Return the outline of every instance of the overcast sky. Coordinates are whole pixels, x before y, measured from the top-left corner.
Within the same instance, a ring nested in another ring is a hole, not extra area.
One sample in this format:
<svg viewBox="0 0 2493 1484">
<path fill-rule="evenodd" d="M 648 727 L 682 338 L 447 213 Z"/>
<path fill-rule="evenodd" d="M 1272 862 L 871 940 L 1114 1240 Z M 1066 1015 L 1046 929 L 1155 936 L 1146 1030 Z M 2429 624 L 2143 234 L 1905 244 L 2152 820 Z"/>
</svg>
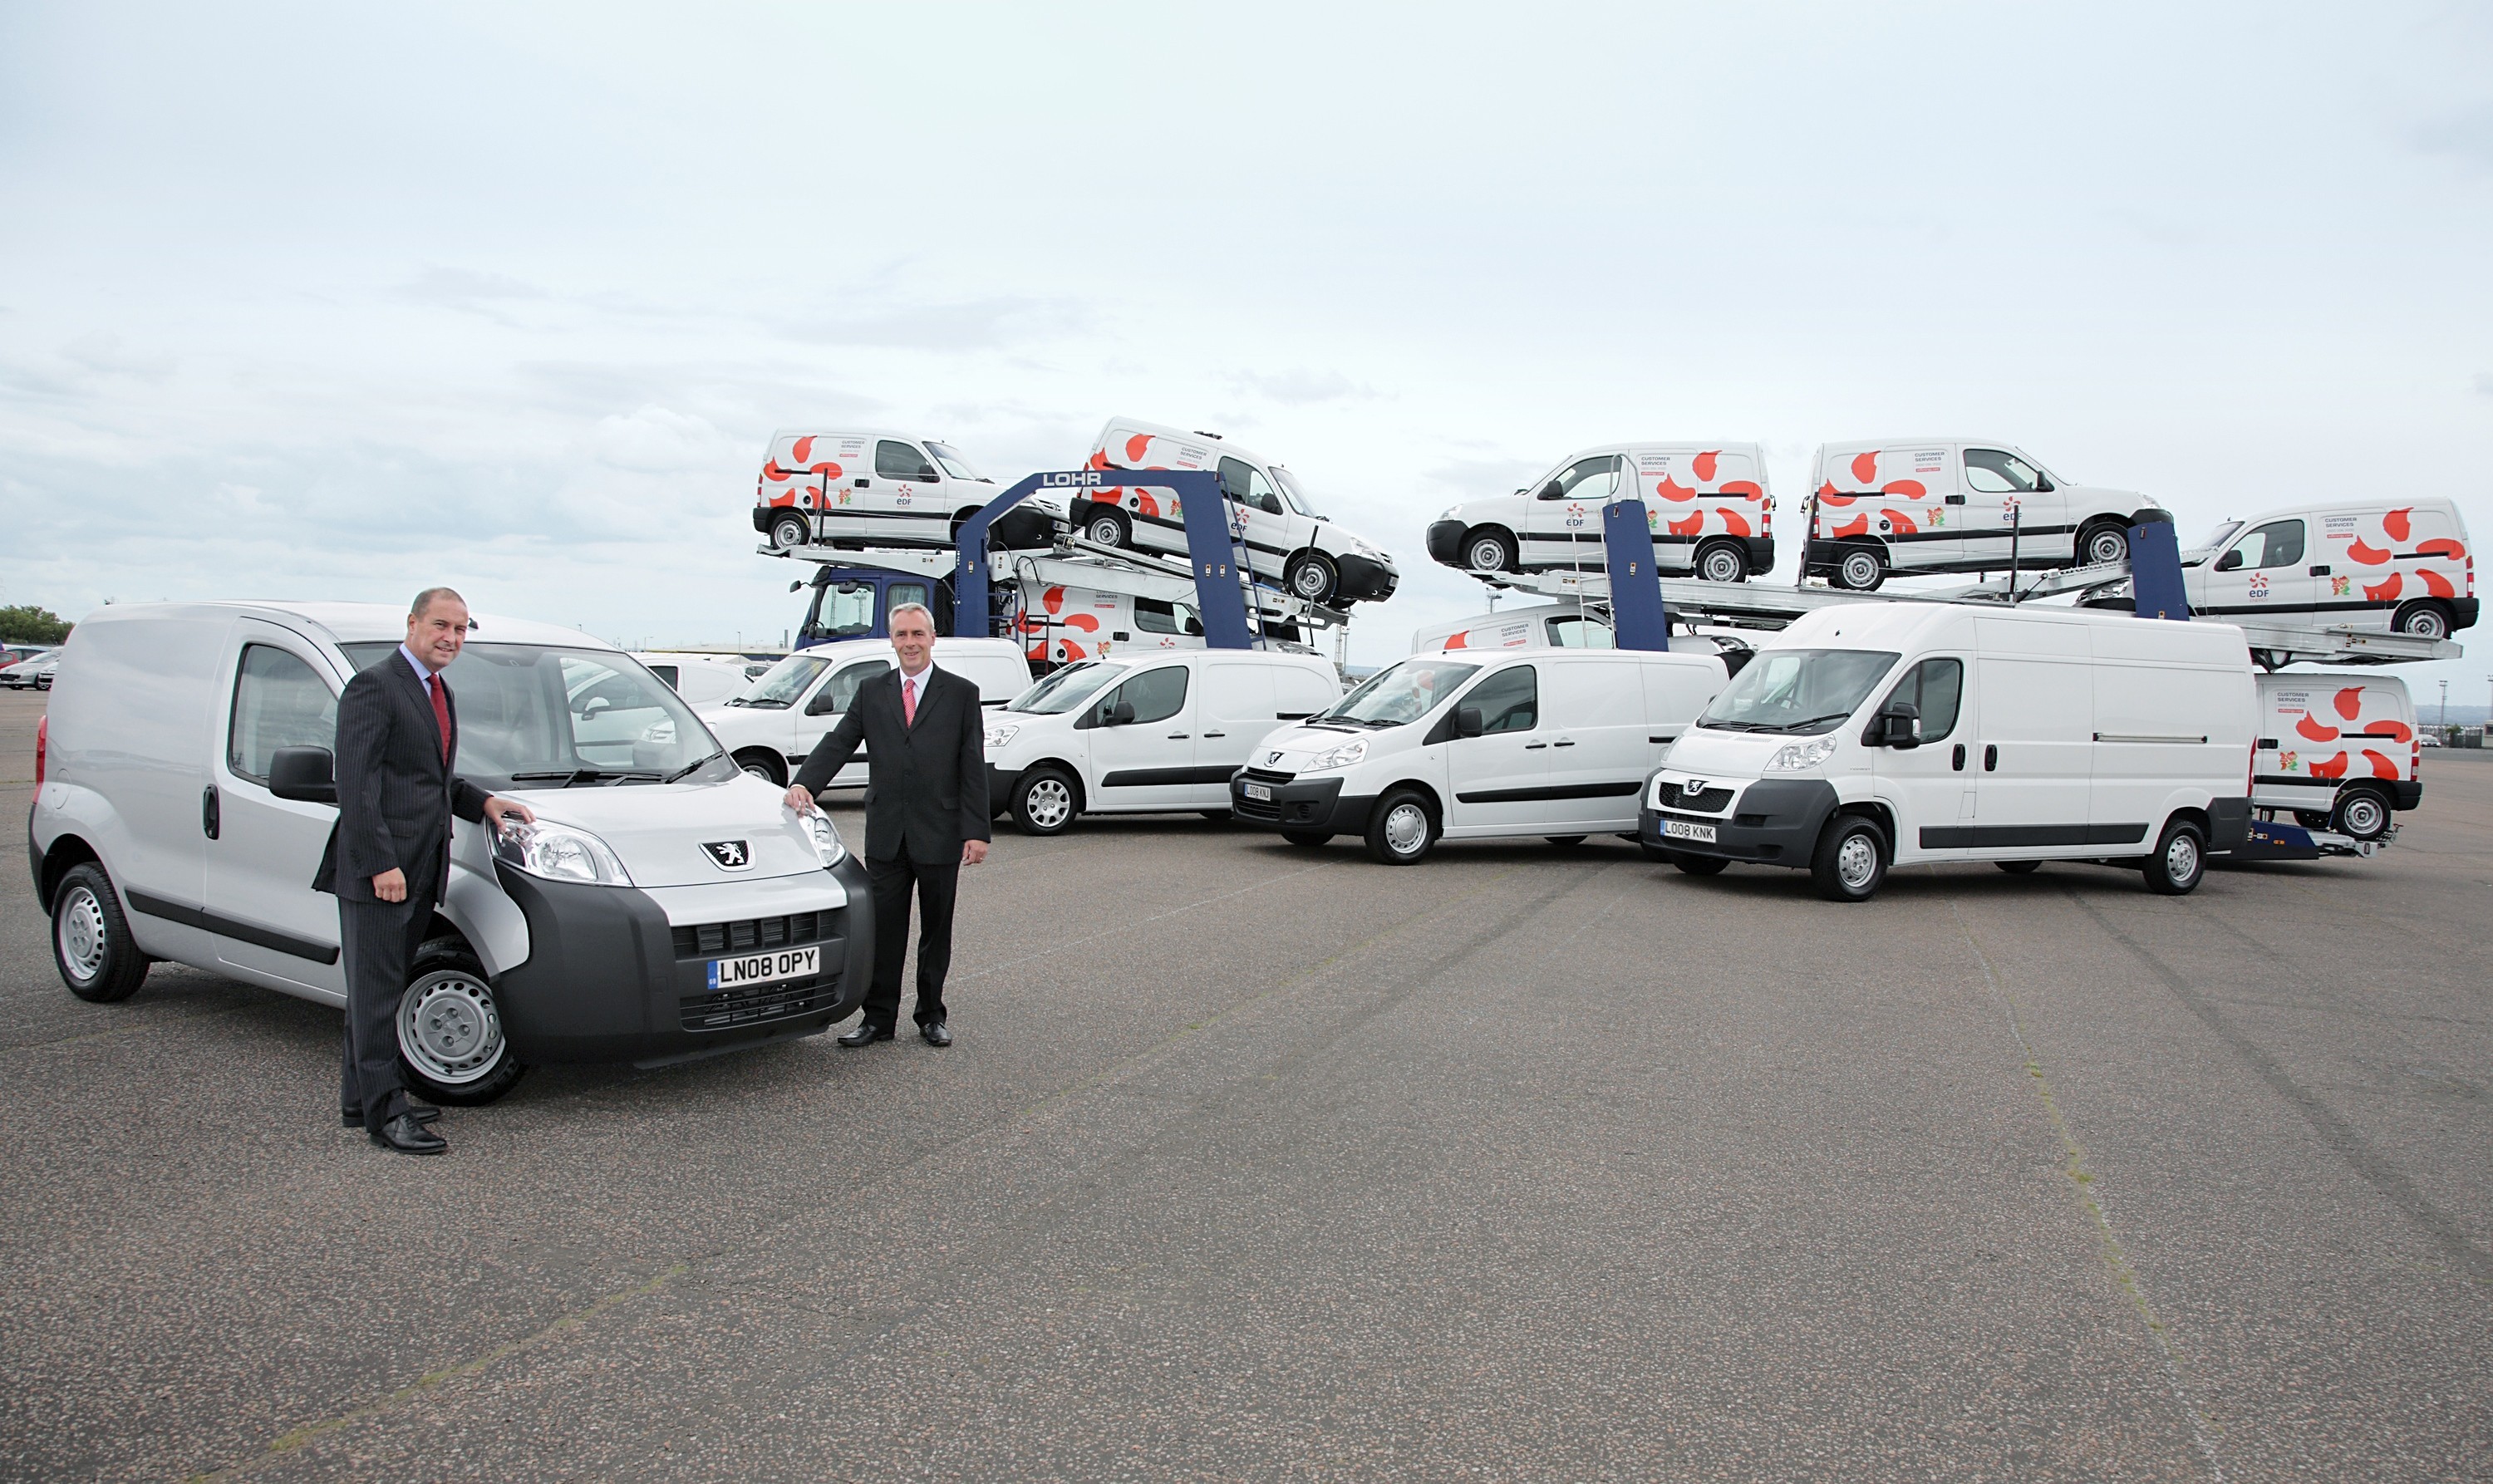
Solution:
<svg viewBox="0 0 2493 1484">
<path fill-rule="evenodd" d="M 2069 479 L 2152 492 L 2185 529 L 2340 488 L 2454 495 L 2479 538 L 2493 527 L 2493 12 L 2479 6 L 1222 7 L 4 5 L 0 4 L 0 593 L 75 616 L 109 598 L 294 596 L 399 601 L 424 582 L 455 582 L 479 608 L 663 642 L 777 639 L 799 614 L 791 563 L 757 555 L 747 512 L 771 429 L 870 423 L 946 436 L 998 476 L 1076 463 L 1111 413 L 1216 430 L 1295 469 L 1336 519 L 1397 554 L 1404 593 L 1354 625 L 1353 659 L 1388 660 L 1420 625 L 1481 610 L 1480 589 L 1425 557 L 1425 523 L 1457 499 L 1506 490 L 1585 444 L 1644 437 L 1762 441 L 1788 518 L 1818 441 L 1966 432 L 2016 442 Z M 2481 659 L 2408 673 L 2481 701 L 2493 640 L 2473 630 Z"/>
</svg>

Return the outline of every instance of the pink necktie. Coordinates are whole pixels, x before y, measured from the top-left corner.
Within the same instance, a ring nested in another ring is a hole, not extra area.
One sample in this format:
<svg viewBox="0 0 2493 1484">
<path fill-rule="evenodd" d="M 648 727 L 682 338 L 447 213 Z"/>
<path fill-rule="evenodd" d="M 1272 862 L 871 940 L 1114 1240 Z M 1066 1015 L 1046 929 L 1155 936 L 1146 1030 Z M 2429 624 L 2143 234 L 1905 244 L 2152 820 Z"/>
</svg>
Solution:
<svg viewBox="0 0 2493 1484">
<path fill-rule="evenodd" d="M 904 726 L 914 727 L 916 703 L 916 681 L 914 677 L 904 681 Z"/>
</svg>

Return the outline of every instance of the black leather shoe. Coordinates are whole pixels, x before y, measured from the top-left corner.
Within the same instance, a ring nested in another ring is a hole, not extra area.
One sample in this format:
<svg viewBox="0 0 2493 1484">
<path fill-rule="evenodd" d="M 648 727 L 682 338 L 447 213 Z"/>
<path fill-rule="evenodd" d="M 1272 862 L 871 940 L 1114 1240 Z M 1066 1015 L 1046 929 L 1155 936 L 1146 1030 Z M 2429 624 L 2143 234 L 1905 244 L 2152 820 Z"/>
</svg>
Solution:
<svg viewBox="0 0 2493 1484">
<path fill-rule="evenodd" d="M 398 1115 L 370 1136 L 371 1142 L 378 1146 L 408 1154 L 433 1155 L 446 1152 L 447 1142 L 427 1128 L 411 1112 Z"/>
<path fill-rule="evenodd" d="M 920 1037 L 931 1046 L 939 1048 L 951 1046 L 953 1038 L 945 1022 L 934 1022 L 922 1025 L 919 1030 Z"/>
<path fill-rule="evenodd" d="M 895 1038 L 892 1027 L 876 1025 L 870 1023 L 861 1023 L 856 1027 L 837 1038 L 840 1047 L 853 1049 L 862 1047 L 878 1041 L 887 1041 Z"/>
<path fill-rule="evenodd" d="M 440 1116 L 440 1110 L 436 1108 L 410 1105 L 405 1112 L 420 1123 L 430 1125 Z M 363 1113 L 359 1110 L 342 1110 L 342 1127 L 358 1128 L 364 1125 Z"/>
</svg>

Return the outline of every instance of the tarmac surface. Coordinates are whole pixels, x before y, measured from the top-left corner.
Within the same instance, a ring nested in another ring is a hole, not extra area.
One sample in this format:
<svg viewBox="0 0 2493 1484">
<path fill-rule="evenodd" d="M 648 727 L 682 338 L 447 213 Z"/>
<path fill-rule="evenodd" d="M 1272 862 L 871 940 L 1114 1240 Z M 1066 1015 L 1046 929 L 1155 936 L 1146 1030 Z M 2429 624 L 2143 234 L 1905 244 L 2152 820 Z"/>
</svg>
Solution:
<svg viewBox="0 0 2493 1484">
<path fill-rule="evenodd" d="M 2462 1479 L 2493 1474 L 2492 757 L 2428 754 L 2426 803 L 2380 858 L 2217 872 L 2184 900 L 2105 868 L 1907 870 L 1862 907 L 1818 903 L 1794 872 L 1686 878 L 1620 843 L 1449 846 L 1413 870 L 1192 818 L 1090 821 L 1052 842 L 1010 835 L 964 880 L 949 1051 L 908 1040 L 844 1053 L 827 1038 L 666 1070 L 539 1068 L 497 1106 L 445 1113 L 446 1159 L 388 1155 L 334 1122 L 337 1012 L 166 965 L 126 1004 L 83 1005 L 58 984 L 20 848 L 0 863 L 0 1476 L 330 1478 Z M 24 797 L 39 697 L 0 696 L 0 785 Z"/>
</svg>

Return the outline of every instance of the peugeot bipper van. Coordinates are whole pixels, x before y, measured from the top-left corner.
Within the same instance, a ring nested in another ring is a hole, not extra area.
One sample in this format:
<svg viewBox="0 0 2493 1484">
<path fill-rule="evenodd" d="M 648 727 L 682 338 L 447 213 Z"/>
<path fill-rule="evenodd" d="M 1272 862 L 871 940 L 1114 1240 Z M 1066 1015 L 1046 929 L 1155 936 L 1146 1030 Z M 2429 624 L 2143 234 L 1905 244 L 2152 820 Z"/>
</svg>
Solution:
<svg viewBox="0 0 2493 1484">
<path fill-rule="evenodd" d="M 1231 808 L 1240 820 L 1277 830 L 1291 844 L 1318 847 L 1339 833 L 1362 837 L 1372 858 L 1394 866 L 1424 859 L 1438 840 L 1546 837 L 1560 845 L 1635 830 L 1639 787 L 1660 756 L 1725 685 L 1725 666 L 1718 656 L 1612 650 L 1543 649 L 1414 655 L 1376 674 L 1333 707 L 1266 738 L 1231 783 Z"/>
<path fill-rule="evenodd" d="M 458 702 L 460 772 L 482 787 L 528 803 L 538 821 L 491 837 L 483 825 L 457 823 L 448 884 L 397 1015 L 403 1070 L 410 1087 L 436 1102 L 477 1105 L 506 1093 L 531 1061 L 630 1061 L 644 1066 L 818 1033 L 855 1011 L 870 980 L 873 926 L 864 873 L 825 818 L 790 812 L 779 790 L 739 771 L 676 693 L 620 651 L 566 628 L 486 616 L 447 675 Z M 367 604 L 194 603 L 116 606 L 93 612 L 74 630 L 40 742 L 28 848 L 60 975 L 74 994 L 98 1002 L 127 998 L 161 958 L 334 1006 L 345 1002 L 337 902 L 311 885 L 337 813 L 328 782 L 339 692 L 356 670 L 390 658 L 405 636 L 404 610 Z"/>
<path fill-rule="evenodd" d="M 1903 603 L 1824 608 L 1775 635 L 1671 750 L 1645 788 L 1637 832 L 1648 853 L 1693 875 L 1713 875 L 1735 861 L 1809 870 L 1828 900 L 1867 901 L 1894 864 L 1989 860 L 2017 873 L 2054 859 L 2137 865 L 2155 892 L 2184 894 L 2196 886 L 2208 854 L 2237 848 L 2246 834 L 2256 688 L 2242 632 L 2226 624 L 2146 619 L 2076 608 Z"/>
<path fill-rule="evenodd" d="M 2260 720 L 2251 801 L 2256 810 L 2288 812 L 2305 828 L 2331 830 L 2366 843 L 2388 836 L 2395 812 L 2413 811 L 2421 804 L 2420 744 L 2413 701 L 2406 683 L 2391 675 L 2290 669 L 2257 676 Z"/>
<path fill-rule="evenodd" d="M 703 720 L 743 770 L 783 789 L 822 737 L 837 726 L 862 685 L 892 668 L 893 650 L 888 639 L 862 639 L 813 646 L 784 657 L 740 695 L 700 711 Z M 933 664 L 972 681 L 979 689 L 981 705 L 992 712 L 1031 686 L 1032 670 L 1014 639 L 941 638 L 934 643 Z M 842 770 L 829 787 L 863 787 L 867 781 L 867 759 L 860 755 Z"/>
</svg>

